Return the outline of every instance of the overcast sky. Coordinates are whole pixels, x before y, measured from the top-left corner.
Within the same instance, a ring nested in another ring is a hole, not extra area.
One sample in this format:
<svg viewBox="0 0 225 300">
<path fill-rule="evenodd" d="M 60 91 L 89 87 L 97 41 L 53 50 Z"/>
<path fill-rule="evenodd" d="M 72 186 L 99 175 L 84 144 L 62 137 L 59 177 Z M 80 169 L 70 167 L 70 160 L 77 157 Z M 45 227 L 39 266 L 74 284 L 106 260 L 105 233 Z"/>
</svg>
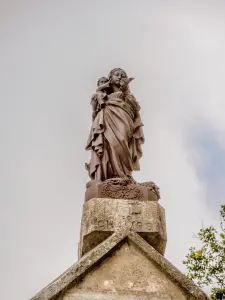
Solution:
<svg viewBox="0 0 225 300">
<path fill-rule="evenodd" d="M 79 239 L 81 214 L 86 182 L 88 178 L 84 165 L 90 155 L 84 150 L 91 123 L 90 98 L 95 89 L 97 78 L 108 75 L 111 69 L 117 67 L 125 68 L 129 76 L 135 77 L 130 89 L 141 104 L 146 141 L 140 171 L 133 175 L 139 182 L 153 180 L 160 186 L 162 198 L 160 203 L 166 210 L 168 237 L 166 257 L 180 269 L 184 270 L 182 262 L 190 246 L 198 242 L 192 236 L 203 225 L 218 225 L 218 212 L 220 204 L 224 203 L 225 181 L 225 0 L 213 0 L 169 0 L 60 0 L 0 0 L 0 126 L 1 138 L 0 157 L 1 245 L 0 252 L 1 266 L 0 271 L 1 299 L 20 300 L 28 299 L 58 276 L 77 260 L 77 246 Z"/>
</svg>

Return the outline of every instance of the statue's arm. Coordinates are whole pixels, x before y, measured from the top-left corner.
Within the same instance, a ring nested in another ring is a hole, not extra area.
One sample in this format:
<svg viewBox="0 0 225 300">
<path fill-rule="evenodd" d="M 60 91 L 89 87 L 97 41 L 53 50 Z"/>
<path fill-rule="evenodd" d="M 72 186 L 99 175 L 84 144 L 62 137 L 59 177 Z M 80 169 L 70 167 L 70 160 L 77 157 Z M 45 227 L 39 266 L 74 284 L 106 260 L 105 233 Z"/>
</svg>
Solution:
<svg viewBox="0 0 225 300">
<path fill-rule="evenodd" d="M 101 85 L 97 87 L 96 92 L 102 91 L 108 88 L 109 88 L 110 84 L 109 82 L 106 83 Z"/>
<path fill-rule="evenodd" d="M 134 78 L 132 77 L 130 78 L 123 78 L 120 83 L 120 90 L 125 94 L 126 94 L 130 93 L 129 84 L 133 79 L 134 81 Z"/>
</svg>

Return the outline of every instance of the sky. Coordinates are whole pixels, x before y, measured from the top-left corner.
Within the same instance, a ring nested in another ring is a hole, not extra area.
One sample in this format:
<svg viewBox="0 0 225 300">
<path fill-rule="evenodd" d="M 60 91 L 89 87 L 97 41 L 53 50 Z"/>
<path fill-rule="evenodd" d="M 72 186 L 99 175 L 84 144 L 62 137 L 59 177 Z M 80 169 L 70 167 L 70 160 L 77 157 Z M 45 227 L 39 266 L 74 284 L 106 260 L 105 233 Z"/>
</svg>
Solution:
<svg viewBox="0 0 225 300">
<path fill-rule="evenodd" d="M 91 125 L 91 95 L 95 91 L 97 79 L 108 74 L 115 66 L 125 69 L 129 76 L 135 78 L 130 87 L 140 104 L 146 142 L 143 148 L 144 155 L 141 161 L 141 170 L 133 175 L 138 182 L 153 181 L 161 188 L 161 198 L 160 203 L 166 211 L 168 242 L 165 256 L 182 271 L 186 270 L 182 263 L 191 245 L 199 245 L 194 235 L 203 226 L 213 225 L 217 227 L 219 223 L 219 206 L 224 202 L 225 180 L 225 2 L 221 0 L 169 0 L 93 0 L 32 0 L 0 0 L 0 134 L 1 138 L 0 157 L 0 215 L 0 231 L 2 244 L 0 250 L 0 287 L 2 300 L 29 299 L 78 260 L 77 256 L 82 208 L 86 183 L 90 180 L 83 164 L 89 160 L 89 153 L 84 150 Z"/>
</svg>

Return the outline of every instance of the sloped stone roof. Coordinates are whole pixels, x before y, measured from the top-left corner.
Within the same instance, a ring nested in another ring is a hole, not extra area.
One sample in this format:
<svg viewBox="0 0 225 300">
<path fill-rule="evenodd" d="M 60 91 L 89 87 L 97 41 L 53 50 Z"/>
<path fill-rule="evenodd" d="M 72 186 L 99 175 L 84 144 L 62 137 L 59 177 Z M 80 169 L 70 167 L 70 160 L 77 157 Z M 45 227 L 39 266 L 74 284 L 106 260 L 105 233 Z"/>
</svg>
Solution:
<svg viewBox="0 0 225 300">
<path fill-rule="evenodd" d="M 147 258 L 155 263 L 160 269 L 189 294 L 195 299 L 200 300 L 207 300 L 209 299 L 204 292 L 189 279 L 149 244 L 137 233 L 127 230 L 123 230 L 116 232 L 107 239 L 85 255 L 76 263 L 74 264 L 60 276 L 42 290 L 30 300 L 52 300 L 57 298 L 57 296 L 62 295 L 83 278 L 98 265 L 100 264 L 110 256 L 112 252 L 116 251 L 121 244 L 128 240 L 136 246 Z"/>
</svg>

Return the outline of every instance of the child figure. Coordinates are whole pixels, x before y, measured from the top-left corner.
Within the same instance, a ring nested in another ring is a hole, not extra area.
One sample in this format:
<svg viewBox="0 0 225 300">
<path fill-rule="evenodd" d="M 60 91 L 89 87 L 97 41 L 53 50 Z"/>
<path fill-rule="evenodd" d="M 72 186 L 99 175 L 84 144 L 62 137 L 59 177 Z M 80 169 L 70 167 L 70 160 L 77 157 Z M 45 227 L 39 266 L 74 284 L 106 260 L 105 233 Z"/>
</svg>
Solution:
<svg viewBox="0 0 225 300">
<path fill-rule="evenodd" d="M 105 106 L 105 102 L 107 99 L 107 93 L 110 87 L 110 83 L 107 77 L 102 77 L 98 80 L 97 84 L 97 88 L 96 91 L 93 95 L 91 100 L 91 104 L 93 109 L 92 117 L 92 121 L 94 120 L 98 112 Z"/>
</svg>

